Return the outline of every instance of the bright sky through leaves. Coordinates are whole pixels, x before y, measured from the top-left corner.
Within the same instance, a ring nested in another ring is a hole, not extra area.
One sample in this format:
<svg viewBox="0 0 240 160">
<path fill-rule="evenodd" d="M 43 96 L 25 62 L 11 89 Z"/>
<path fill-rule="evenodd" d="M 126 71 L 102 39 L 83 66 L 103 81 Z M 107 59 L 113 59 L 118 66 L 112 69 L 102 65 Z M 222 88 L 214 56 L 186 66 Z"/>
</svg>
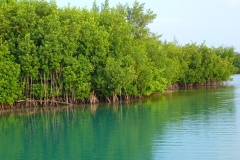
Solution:
<svg viewBox="0 0 240 160">
<path fill-rule="evenodd" d="M 208 46 L 213 46 L 217 47 L 221 45 L 228 46 L 235 46 L 235 51 L 240 52 L 240 0 L 173 0 L 137 0 L 141 3 L 145 3 L 145 8 L 150 8 L 158 15 L 154 22 L 150 26 L 152 31 L 162 35 L 162 40 L 173 41 L 174 37 L 175 36 L 179 43 L 183 45 L 189 43 L 193 42 L 197 42 L 197 44 L 201 44 L 204 40 Z M 66 5 L 69 3 L 73 6 L 84 7 L 91 8 L 94 0 L 56 0 L 57 4 L 61 7 Z M 110 6 L 114 6 L 120 2 L 122 4 L 128 3 L 133 4 L 134 0 L 109 0 Z M 104 0 L 96 0 L 97 3 L 100 7 Z"/>
</svg>

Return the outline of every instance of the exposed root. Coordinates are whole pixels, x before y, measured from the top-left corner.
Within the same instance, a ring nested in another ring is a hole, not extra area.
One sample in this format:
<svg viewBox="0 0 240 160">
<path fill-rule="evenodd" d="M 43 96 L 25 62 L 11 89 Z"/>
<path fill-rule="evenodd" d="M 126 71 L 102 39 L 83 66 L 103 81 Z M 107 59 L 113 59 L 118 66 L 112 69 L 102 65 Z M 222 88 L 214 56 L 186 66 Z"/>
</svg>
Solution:
<svg viewBox="0 0 240 160">
<path fill-rule="evenodd" d="M 114 92 L 112 95 L 112 100 L 113 102 L 117 102 L 118 100 L 118 98 L 116 94 Z"/>
<path fill-rule="evenodd" d="M 94 90 L 91 94 L 89 99 L 90 103 L 91 104 L 98 103 L 98 100 L 94 92 Z"/>
<path fill-rule="evenodd" d="M 110 103 L 111 102 L 110 98 L 106 96 L 106 100 Z"/>
</svg>

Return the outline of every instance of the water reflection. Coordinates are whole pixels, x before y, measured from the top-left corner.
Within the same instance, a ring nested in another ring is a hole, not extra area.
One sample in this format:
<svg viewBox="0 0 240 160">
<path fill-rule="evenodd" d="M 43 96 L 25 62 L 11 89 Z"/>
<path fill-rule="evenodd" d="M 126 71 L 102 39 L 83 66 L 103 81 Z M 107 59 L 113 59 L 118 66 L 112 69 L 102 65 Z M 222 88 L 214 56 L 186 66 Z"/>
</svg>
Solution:
<svg viewBox="0 0 240 160">
<path fill-rule="evenodd" d="M 138 102 L 131 102 L 118 104 L 116 103 L 108 105 L 76 106 L 52 107 L 24 109 L 19 111 L 13 110 L 6 112 L 0 111 L 0 135 L 1 139 L 0 148 L 0 159 L 107 159 L 220 159 L 235 159 L 239 157 L 240 139 L 239 102 L 237 101 L 239 90 L 236 94 L 236 85 L 211 88 L 202 88 L 187 90 L 181 90 L 177 92 L 171 92 L 151 97 Z"/>
<path fill-rule="evenodd" d="M 73 105 L 69 106 L 58 106 L 50 107 L 52 106 L 42 107 L 36 107 L 24 108 L 26 107 L 19 108 L 15 108 L 4 110 L 0 110 L 0 116 L 7 116 L 12 114 L 17 115 L 29 115 L 41 113 L 41 114 L 48 113 L 54 112 L 52 113 L 61 112 L 68 112 L 69 110 L 86 109 L 91 109 L 95 110 L 96 108 L 96 106 L 88 105 L 80 105 L 76 106 Z"/>
<path fill-rule="evenodd" d="M 67 114 L 70 110 L 71 112 L 75 112 L 78 110 L 90 110 L 93 115 L 96 113 L 98 107 L 112 107 L 115 113 L 116 111 L 117 113 L 118 107 L 125 106 L 130 106 L 140 101 L 140 99 L 136 99 L 134 100 L 124 101 L 116 103 L 107 103 L 101 104 L 103 103 L 91 104 L 73 105 L 52 106 L 40 107 L 29 107 L 31 108 L 21 107 L 16 108 L 4 109 L 5 110 L 0 109 L 0 116 L 8 116 L 13 114 L 14 115 L 19 115 L 17 116 L 23 115 L 27 115 L 29 116 L 33 114 L 37 114 L 42 113 L 40 114 L 50 113 L 54 113 L 52 114 L 66 112 Z"/>
</svg>

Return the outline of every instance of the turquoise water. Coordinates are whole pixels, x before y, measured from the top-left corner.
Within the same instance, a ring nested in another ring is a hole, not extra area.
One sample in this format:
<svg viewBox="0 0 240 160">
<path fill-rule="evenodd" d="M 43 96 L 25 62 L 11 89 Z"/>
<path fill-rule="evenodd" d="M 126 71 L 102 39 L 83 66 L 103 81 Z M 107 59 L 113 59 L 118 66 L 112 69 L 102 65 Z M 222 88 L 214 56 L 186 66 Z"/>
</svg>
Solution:
<svg viewBox="0 0 240 160">
<path fill-rule="evenodd" d="M 128 160 L 162 159 L 240 159 L 240 75 L 234 75 L 232 80 L 228 85 L 214 88 L 203 88 L 188 90 L 181 90 L 174 92 L 169 92 L 159 96 L 154 96 L 138 102 L 131 102 L 123 104 L 108 105 L 71 107 L 71 106 L 52 108 L 41 108 L 6 111 L 0 111 L 0 159 L 57 159 L 105 159 L 130 159 Z"/>
</svg>

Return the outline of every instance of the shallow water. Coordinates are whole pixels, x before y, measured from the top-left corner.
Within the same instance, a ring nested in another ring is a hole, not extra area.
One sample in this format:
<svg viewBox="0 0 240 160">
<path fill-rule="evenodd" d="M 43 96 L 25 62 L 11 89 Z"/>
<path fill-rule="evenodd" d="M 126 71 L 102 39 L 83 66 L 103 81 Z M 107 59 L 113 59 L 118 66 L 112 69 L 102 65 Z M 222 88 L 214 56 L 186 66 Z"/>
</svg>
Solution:
<svg viewBox="0 0 240 160">
<path fill-rule="evenodd" d="M 45 108 L 31 109 L 29 113 L 20 111 L 15 114 L 4 114 L 1 110 L 0 123 L 0 159 L 89 159 L 127 159 L 131 160 L 136 159 L 221 159 L 240 159 L 240 75 L 234 75 L 232 80 L 228 85 L 214 88 L 202 88 L 166 93 L 160 96 L 154 96 L 150 98 L 144 99 L 140 102 L 118 105 L 82 107 Z"/>
</svg>

